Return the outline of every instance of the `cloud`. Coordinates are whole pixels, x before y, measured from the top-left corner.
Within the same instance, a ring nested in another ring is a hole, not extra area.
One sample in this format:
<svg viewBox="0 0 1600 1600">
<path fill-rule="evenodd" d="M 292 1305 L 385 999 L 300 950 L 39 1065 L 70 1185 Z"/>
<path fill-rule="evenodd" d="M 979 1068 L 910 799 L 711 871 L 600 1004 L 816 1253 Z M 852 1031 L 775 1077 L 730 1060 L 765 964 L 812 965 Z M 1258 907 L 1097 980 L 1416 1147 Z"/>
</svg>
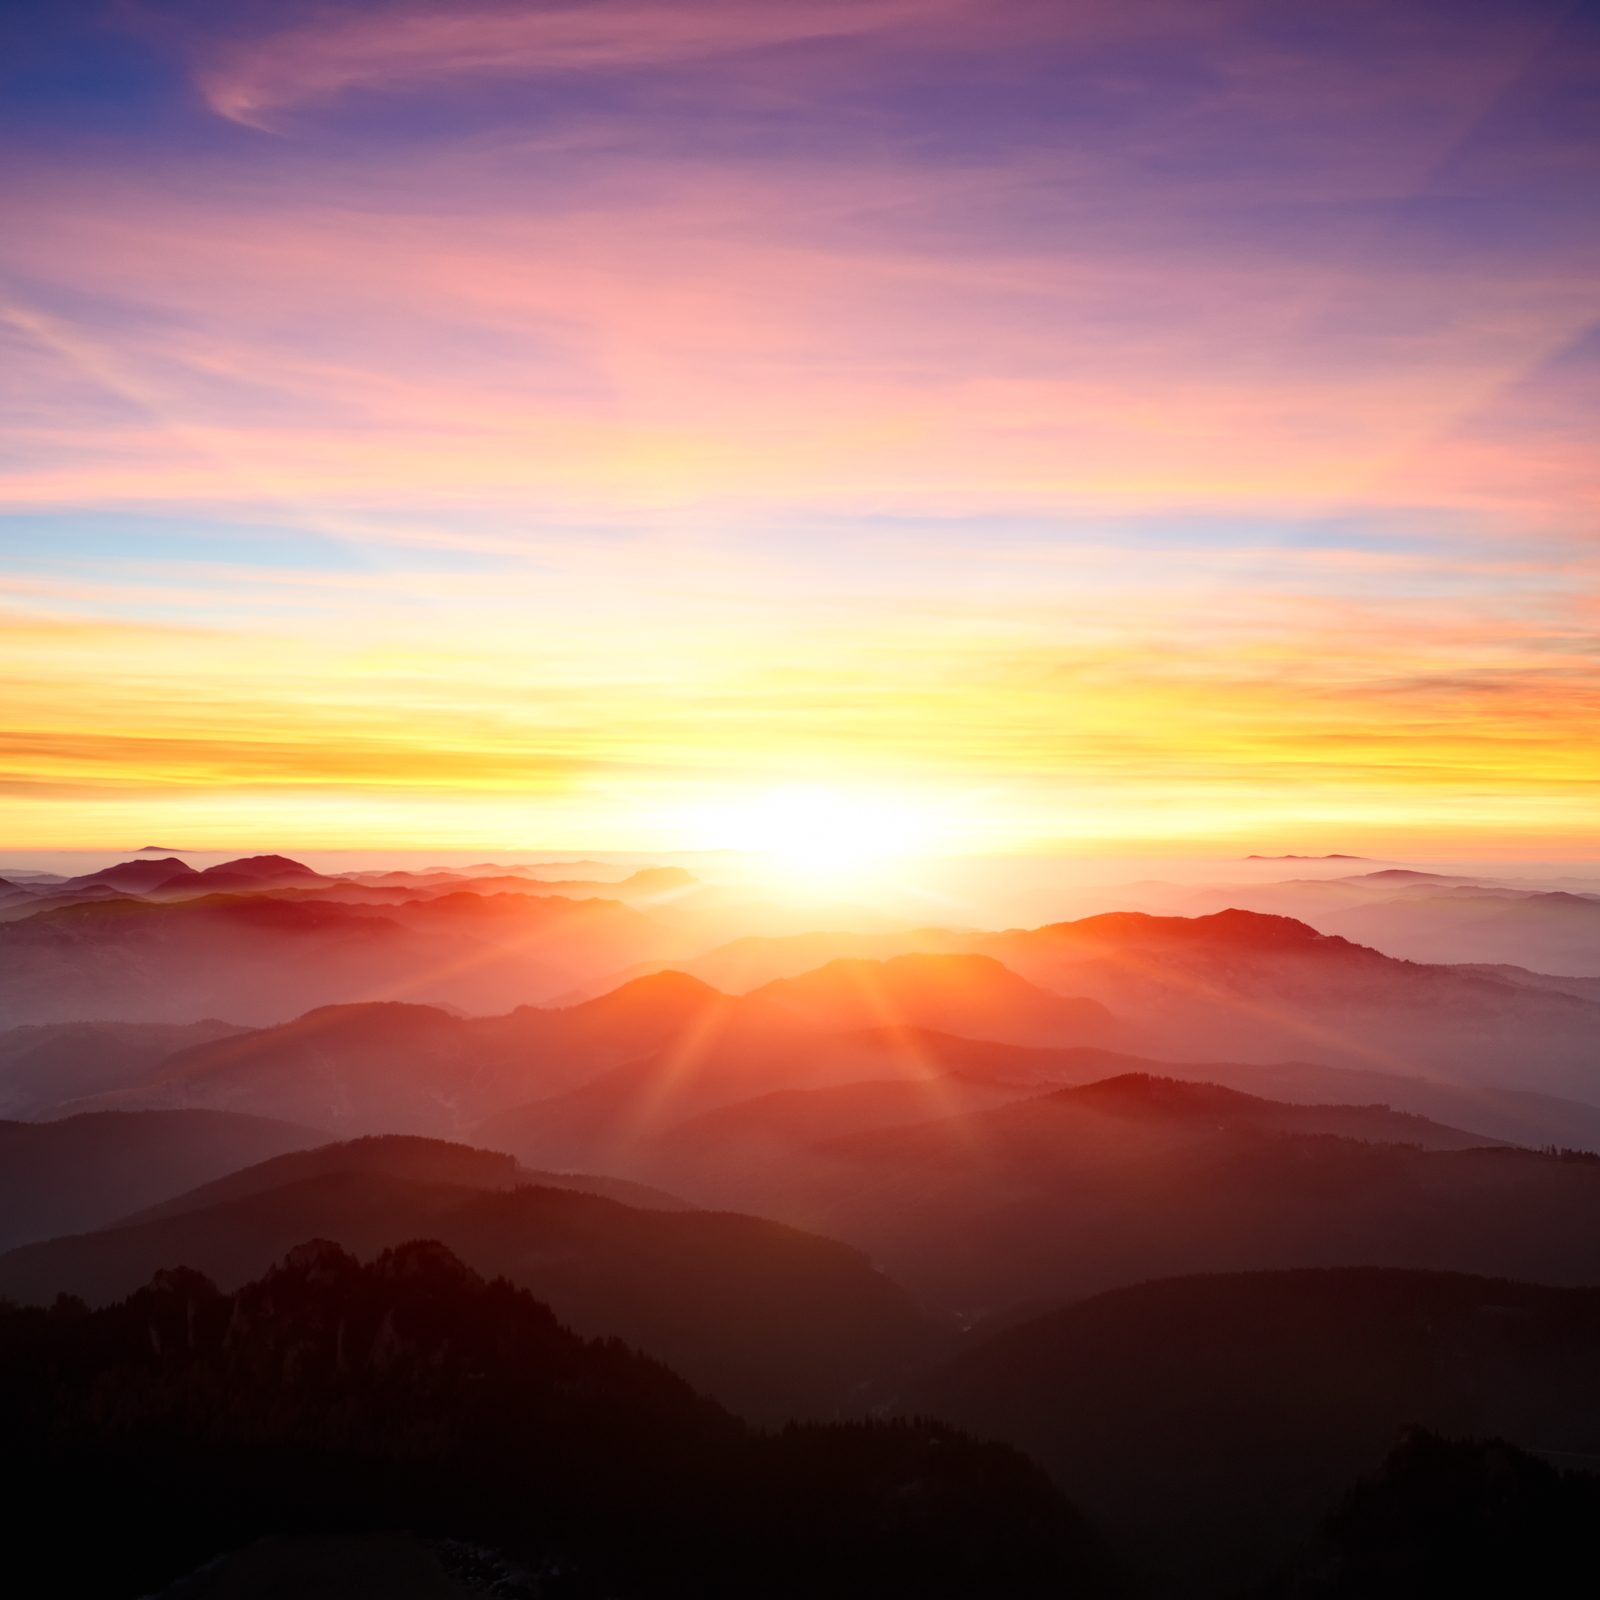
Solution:
<svg viewBox="0 0 1600 1600">
<path fill-rule="evenodd" d="M 669 4 L 644 4 L 634 0 L 587 0 L 583 3 L 482 6 L 381 6 L 354 15 L 314 14 L 310 21 L 223 48 L 201 66 L 197 80 L 208 105 L 221 116 L 249 126 L 268 127 L 273 112 L 361 89 L 408 87 L 457 77 L 554 75 L 662 67 L 808 41 L 848 38 L 933 22 L 959 0 L 676 0 Z"/>
</svg>

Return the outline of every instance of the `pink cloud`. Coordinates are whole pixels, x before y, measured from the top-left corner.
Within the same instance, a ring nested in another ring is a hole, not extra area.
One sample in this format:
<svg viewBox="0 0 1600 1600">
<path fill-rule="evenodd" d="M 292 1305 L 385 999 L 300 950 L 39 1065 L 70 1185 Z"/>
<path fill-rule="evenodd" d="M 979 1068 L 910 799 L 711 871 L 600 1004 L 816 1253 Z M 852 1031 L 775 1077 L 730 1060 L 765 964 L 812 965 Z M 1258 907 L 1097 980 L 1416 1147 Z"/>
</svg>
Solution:
<svg viewBox="0 0 1600 1600">
<path fill-rule="evenodd" d="M 247 125 L 264 126 L 279 108 L 330 99 L 350 89 L 411 86 L 449 77 L 552 74 L 669 65 L 805 41 L 866 35 L 908 25 L 926 25 L 965 0 L 685 0 L 651 5 L 633 0 L 590 0 L 582 5 L 389 6 L 331 20 L 326 16 L 227 47 L 202 63 L 197 79 L 208 104 L 220 115 Z"/>
</svg>

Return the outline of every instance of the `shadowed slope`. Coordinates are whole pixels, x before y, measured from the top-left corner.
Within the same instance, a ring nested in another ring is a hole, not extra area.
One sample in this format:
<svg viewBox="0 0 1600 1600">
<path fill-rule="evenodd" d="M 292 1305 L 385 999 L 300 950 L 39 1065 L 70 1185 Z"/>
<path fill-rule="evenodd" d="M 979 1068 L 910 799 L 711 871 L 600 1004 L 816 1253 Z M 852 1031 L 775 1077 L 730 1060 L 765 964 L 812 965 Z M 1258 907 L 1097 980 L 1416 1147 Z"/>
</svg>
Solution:
<svg viewBox="0 0 1600 1600">
<path fill-rule="evenodd" d="M 1451 1432 L 1498 1435 L 1541 1449 L 1600 1454 L 1600 1289 L 1551 1289 L 1474 1277 L 1358 1269 L 1189 1278 L 1137 1285 L 1034 1319 L 973 1349 L 916 1388 L 909 1402 L 1034 1453 L 1073 1496 L 1190 1592 L 1238 1584 L 1284 1560 L 1346 1484 L 1378 1464 L 1403 1427 L 1416 1423 Z"/>
<path fill-rule="evenodd" d="M 565 1189 L 599 1196 L 644 1209 L 682 1210 L 691 1208 L 676 1197 L 640 1184 L 590 1174 L 541 1172 L 519 1165 L 513 1156 L 454 1143 L 406 1135 L 389 1135 L 325 1144 L 262 1161 L 181 1193 L 137 1213 L 116 1219 L 119 1225 L 141 1224 L 233 1201 L 332 1172 L 372 1172 L 425 1183 L 498 1191 L 531 1186 Z"/>
</svg>

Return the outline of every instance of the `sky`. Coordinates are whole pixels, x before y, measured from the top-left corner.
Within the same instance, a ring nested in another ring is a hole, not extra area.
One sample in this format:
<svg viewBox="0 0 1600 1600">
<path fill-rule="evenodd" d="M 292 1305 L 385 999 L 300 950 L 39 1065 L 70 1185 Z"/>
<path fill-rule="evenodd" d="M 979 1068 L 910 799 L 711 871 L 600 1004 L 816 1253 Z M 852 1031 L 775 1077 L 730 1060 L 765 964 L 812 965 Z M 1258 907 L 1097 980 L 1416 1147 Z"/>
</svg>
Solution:
<svg viewBox="0 0 1600 1600">
<path fill-rule="evenodd" d="M 1600 854 L 1600 7 L 1563 0 L 705 0 L 474 4 L 10 0 L 0 28 L 0 841 L 12 847 L 716 849 L 813 809 L 879 838 L 959 850 Z"/>
</svg>

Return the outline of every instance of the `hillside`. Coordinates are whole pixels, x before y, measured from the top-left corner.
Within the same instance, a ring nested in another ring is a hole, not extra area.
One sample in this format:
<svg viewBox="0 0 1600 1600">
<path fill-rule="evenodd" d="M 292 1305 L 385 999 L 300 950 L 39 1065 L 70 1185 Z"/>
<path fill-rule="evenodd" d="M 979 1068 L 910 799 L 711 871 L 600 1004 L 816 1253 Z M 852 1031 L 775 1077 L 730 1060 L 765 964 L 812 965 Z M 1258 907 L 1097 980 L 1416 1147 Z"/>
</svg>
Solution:
<svg viewBox="0 0 1600 1600">
<path fill-rule="evenodd" d="M 1600 1455 L 1600 1289 L 1550 1289 L 1487 1278 L 1360 1269 L 1183 1278 L 1140 1284 L 1036 1318 L 972 1349 L 910 1392 L 904 1403 L 1023 1447 L 1048 1467 L 1060 1485 L 1169 1579 L 1182 1572 L 1185 1592 L 1220 1592 L 1266 1575 L 1308 1537 L 1339 1494 L 1379 1465 L 1404 1428 L 1418 1424 L 1447 1433 L 1502 1438 L 1545 1451 Z"/>
</svg>

